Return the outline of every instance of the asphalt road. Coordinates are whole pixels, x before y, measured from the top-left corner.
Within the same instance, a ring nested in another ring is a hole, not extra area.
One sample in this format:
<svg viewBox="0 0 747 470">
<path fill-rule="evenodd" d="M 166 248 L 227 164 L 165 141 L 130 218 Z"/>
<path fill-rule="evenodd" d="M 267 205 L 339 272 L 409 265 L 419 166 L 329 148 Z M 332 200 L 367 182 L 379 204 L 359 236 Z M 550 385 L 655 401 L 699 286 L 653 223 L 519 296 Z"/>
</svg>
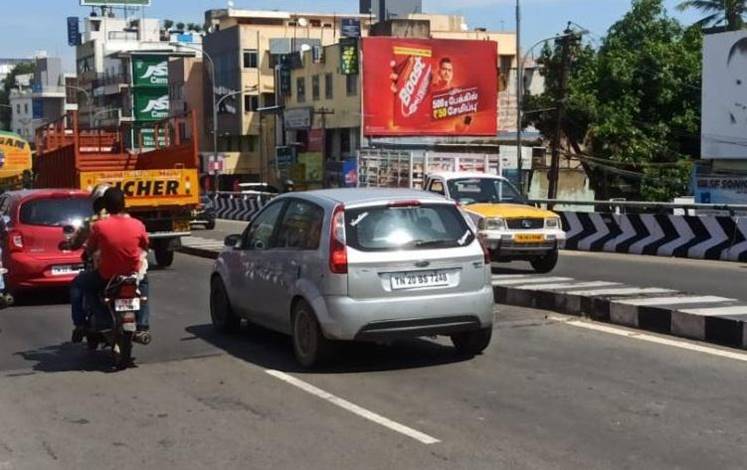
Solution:
<svg viewBox="0 0 747 470">
<path fill-rule="evenodd" d="M 49 292 L 36 296 L 34 304 L 0 311 L 0 469 L 87 468 L 290 468 L 319 469 L 338 468 L 517 468 L 521 469 L 596 468 L 744 468 L 747 373 L 747 354 L 731 358 L 588 329 L 543 311 L 497 307 L 494 342 L 482 357 L 460 360 L 445 341 L 425 339 L 397 343 L 391 346 L 350 345 L 331 368 L 313 372 L 300 371 L 294 363 L 288 338 L 253 327 L 233 336 L 221 336 L 211 330 L 207 308 L 208 260 L 179 255 L 173 269 L 152 273 L 153 344 L 135 350 L 140 367 L 120 373 L 107 373 L 107 357 L 69 344 L 69 308 Z M 430 445 L 384 425 L 387 419 L 439 441 Z M 302 388 L 287 382 L 304 380 Z"/>
<path fill-rule="evenodd" d="M 640 287 L 656 287 L 673 289 L 678 291 L 704 295 L 715 295 L 739 300 L 747 302 L 747 264 L 743 263 L 683 259 L 623 254 L 597 253 L 570 251 L 562 251 L 557 268 L 549 275 L 567 277 L 583 281 L 610 281 Z M 232 233 L 240 233 L 247 223 L 221 220 L 214 231 L 196 230 L 193 235 L 219 240 Z M 518 274 L 533 273 L 531 266 L 524 262 L 498 264 L 501 273 L 510 274 Z"/>
</svg>

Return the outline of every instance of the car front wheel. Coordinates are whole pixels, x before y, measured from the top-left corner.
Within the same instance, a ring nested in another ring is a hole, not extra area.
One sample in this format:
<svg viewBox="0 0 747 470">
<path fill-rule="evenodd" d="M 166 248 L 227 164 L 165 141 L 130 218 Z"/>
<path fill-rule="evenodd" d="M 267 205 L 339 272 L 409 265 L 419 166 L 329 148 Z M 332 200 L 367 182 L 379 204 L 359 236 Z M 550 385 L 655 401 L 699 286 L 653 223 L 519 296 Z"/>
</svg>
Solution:
<svg viewBox="0 0 747 470">
<path fill-rule="evenodd" d="M 240 327 L 241 318 L 235 314 L 231 307 L 229 298 L 224 285 L 221 279 L 216 277 L 211 281 L 210 304 L 210 311 L 212 323 L 215 329 L 222 333 L 230 333 L 238 331 Z"/>
<path fill-rule="evenodd" d="M 539 273 L 547 273 L 553 270 L 557 264 L 558 260 L 558 250 L 554 250 L 546 255 L 535 259 L 530 262 L 535 271 Z"/>
</svg>

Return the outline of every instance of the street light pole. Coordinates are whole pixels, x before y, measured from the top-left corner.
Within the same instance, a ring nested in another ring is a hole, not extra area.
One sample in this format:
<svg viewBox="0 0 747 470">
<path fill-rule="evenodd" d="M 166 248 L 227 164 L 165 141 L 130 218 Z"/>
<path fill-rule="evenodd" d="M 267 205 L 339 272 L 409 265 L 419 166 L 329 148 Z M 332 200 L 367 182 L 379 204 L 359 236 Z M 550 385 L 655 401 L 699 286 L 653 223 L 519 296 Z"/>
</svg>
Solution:
<svg viewBox="0 0 747 470">
<path fill-rule="evenodd" d="M 88 112 L 89 118 L 89 128 L 92 128 L 94 119 L 92 116 L 92 106 L 93 104 L 91 100 L 90 92 L 82 87 L 71 85 L 65 85 L 65 89 L 75 90 L 84 94 L 86 98 L 86 102 L 89 106 L 89 114 Z"/>
<path fill-rule="evenodd" d="M 218 129 L 218 107 L 220 102 L 216 101 L 216 92 L 217 86 L 215 77 L 216 73 L 215 67 L 215 63 L 210 55 L 203 48 L 199 48 L 191 45 L 177 42 L 172 42 L 171 45 L 177 47 L 182 47 L 200 52 L 207 60 L 210 64 L 210 72 L 212 99 L 213 133 L 213 158 L 216 163 L 217 161 L 217 149 L 218 145 L 217 141 Z M 214 190 L 216 195 L 219 187 L 219 175 L 216 170 L 214 178 Z"/>
<path fill-rule="evenodd" d="M 516 4 L 517 26 L 517 49 L 516 53 L 517 63 L 517 124 L 516 147 L 519 176 L 519 191 L 523 194 L 522 162 L 521 153 L 522 146 L 521 139 L 522 105 L 523 89 L 523 68 L 525 63 L 533 49 L 540 45 L 550 41 L 568 37 L 580 33 L 574 32 L 568 33 L 547 38 L 538 41 L 528 48 L 523 57 L 520 52 L 519 41 L 519 29 L 520 25 L 519 16 L 519 4 L 520 0 L 517 0 Z"/>
</svg>

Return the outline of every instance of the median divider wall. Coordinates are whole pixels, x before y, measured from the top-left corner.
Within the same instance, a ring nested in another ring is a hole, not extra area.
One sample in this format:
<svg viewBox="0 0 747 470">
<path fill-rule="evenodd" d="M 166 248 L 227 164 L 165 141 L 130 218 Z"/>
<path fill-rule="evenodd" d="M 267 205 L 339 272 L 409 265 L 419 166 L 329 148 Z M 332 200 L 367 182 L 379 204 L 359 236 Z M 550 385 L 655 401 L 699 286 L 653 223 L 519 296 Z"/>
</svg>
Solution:
<svg viewBox="0 0 747 470">
<path fill-rule="evenodd" d="M 698 216 L 663 214 L 624 214 L 573 212 L 559 212 L 567 236 L 565 248 L 573 250 L 638 254 L 699 259 L 742 261 L 747 261 L 747 218 L 723 216 Z"/>
<path fill-rule="evenodd" d="M 219 193 L 218 195 L 211 195 L 208 200 L 208 205 L 215 211 L 216 217 L 221 219 L 247 221 L 251 219 L 257 212 L 263 208 L 272 197 L 272 195 L 266 194 Z"/>
</svg>

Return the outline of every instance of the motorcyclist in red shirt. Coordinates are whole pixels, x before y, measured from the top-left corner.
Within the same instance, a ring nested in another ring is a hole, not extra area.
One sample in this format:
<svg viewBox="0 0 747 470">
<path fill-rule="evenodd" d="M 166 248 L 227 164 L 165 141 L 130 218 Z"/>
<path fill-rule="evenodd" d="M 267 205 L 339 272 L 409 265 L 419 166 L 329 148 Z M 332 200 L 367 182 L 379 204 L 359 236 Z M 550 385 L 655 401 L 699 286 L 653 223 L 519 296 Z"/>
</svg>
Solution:
<svg viewBox="0 0 747 470">
<path fill-rule="evenodd" d="M 85 248 L 89 254 L 99 252 L 100 259 L 96 270 L 83 272 L 77 283 L 83 290 L 88 299 L 94 299 L 110 280 L 118 276 L 127 276 L 141 272 L 143 251 L 148 249 L 149 243 L 148 236 L 143 223 L 125 213 L 125 195 L 119 188 L 113 187 L 107 190 L 103 197 L 105 208 L 110 216 L 93 225 Z M 138 314 L 137 321 L 138 331 L 147 331 L 149 327 L 149 312 L 146 301 Z M 147 297 L 148 284 L 147 277 L 142 276 L 140 291 L 143 296 Z"/>
</svg>

